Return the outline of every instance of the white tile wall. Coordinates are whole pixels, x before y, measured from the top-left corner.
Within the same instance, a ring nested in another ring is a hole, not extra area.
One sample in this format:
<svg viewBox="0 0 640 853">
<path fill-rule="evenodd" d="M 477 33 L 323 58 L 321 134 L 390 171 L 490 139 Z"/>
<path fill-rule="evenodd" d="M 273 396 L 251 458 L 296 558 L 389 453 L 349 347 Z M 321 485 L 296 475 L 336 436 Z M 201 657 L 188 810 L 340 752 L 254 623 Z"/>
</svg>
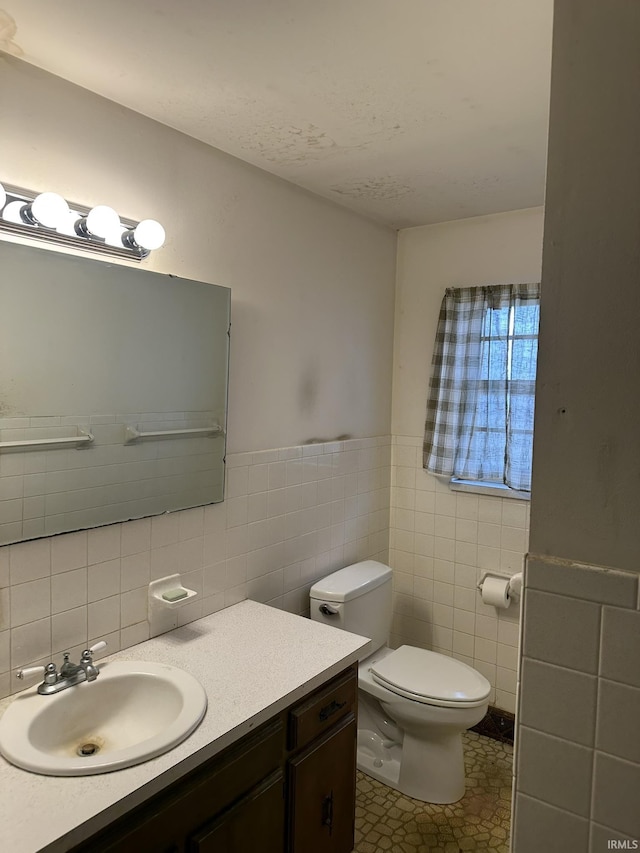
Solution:
<svg viewBox="0 0 640 853">
<path fill-rule="evenodd" d="M 536 849 L 563 850 L 587 850 L 596 853 L 610 849 L 610 841 L 640 840 L 640 813 L 638 797 L 640 782 L 640 609 L 638 601 L 639 574 L 576 564 L 550 558 L 528 558 L 524 607 L 524 641 L 520 699 L 514 849 L 519 852 L 534 849 L 528 839 L 536 838 Z"/>
<path fill-rule="evenodd" d="M 180 571 L 185 585 L 198 591 L 199 597 L 178 611 L 181 625 L 248 597 L 298 613 L 308 612 L 308 589 L 318 578 L 349 563 L 372 557 L 388 562 L 391 453 L 391 437 L 377 437 L 228 455 L 226 502 L 149 518 L 0 547 L 0 697 L 25 687 L 15 676 L 16 668 L 47 661 L 67 650 L 76 655 L 89 643 L 106 638 L 110 653 L 148 639 L 147 597 L 148 580 Z"/>
<path fill-rule="evenodd" d="M 517 604 L 500 611 L 483 603 L 476 586 L 483 572 L 489 570 L 510 574 L 521 571 L 528 543 L 529 521 L 529 502 L 453 491 L 422 469 L 422 437 L 394 436 L 392 449 L 390 536 L 390 560 L 394 573 L 394 613 L 392 645 L 412 644 L 454 656 L 481 671 L 492 685 L 491 703 L 505 710 L 515 712 L 518 656 L 519 610 Z"/>
</svg>

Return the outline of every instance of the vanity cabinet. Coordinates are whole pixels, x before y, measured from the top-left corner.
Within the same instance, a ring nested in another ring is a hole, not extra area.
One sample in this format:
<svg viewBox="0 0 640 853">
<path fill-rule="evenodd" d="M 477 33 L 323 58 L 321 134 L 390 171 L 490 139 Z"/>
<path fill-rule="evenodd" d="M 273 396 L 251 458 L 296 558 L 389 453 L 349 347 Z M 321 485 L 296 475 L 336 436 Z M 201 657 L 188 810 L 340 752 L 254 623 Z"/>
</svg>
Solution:
<svg viewBox="0 0 640 853">
<path fill-rule="evenodd" d="M 349 670 L 290 710 L 288 727 L 290 752 L 287 764 L 288 779 L 289 853 L 349 853 L 353 849 L 355 798 L 357 677 L 353 670 Z"/>
<path fill-rule="evenodd" d="M 75 853 L 231 853 L 352 853 L 354 836 L 357 674 L 354 666 L 275 717 L 105 829 L 71 850 Z"/>
</svg>

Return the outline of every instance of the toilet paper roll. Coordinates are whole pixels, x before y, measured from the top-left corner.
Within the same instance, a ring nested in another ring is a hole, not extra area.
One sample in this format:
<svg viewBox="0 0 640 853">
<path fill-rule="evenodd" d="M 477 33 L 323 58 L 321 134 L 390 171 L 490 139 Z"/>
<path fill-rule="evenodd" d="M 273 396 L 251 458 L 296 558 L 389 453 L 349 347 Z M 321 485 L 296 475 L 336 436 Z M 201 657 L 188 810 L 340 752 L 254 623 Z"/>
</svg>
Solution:
<svg viewBox="0 0 640 853">
<path fill-rule="evenodd" d="M 498 578 L 494 577 L 486 577 L 482 584 L 481 596 L 484 603 L 500 609 L 504 609 L 508 608 L 510 604 L 509 591 L 509 579 Z"/>
</svg>

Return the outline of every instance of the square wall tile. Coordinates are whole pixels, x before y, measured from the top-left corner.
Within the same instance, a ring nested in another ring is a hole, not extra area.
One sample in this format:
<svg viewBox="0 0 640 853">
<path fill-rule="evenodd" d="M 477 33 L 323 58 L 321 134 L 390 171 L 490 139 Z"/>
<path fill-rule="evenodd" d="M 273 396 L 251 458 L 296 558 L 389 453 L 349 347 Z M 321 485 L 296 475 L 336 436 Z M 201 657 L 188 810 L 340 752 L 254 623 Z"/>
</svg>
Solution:
<svg viewBox="0 0 640 853">
<path fill-rule="evenodd" d="M 520 712 L 520 722 L 524 725 L 564 739 L 593 747 L 596 715 L 597 677 L 524 658 L 520 678 L 521 703 Z"/>
<path fill-rule="evenodd" d="M 549 804 L 584 817 L 589 817 L 590 806 L 593 753 L 591 749 L 547 735 L 521 725 L 519 729 L 519 743 L 517 765 L 518 790 Z"/>
<path fill-rule="evenodd" d="M 64 572 L 87 566 L 87 542 L 88 538 L 87 531 L 78 531 L 80 532 L 59 535 L 51 538 L 51 570 L 53 574 Z"/>
<path fill-rule="evenodd" d="M 600 667 L 600 675 L 611 680 L 619 681 L 632 686 L 640 687 L 640 611 L 627 610 L 605 607 L 603 611 L 602 640 Z"/>
<path fill-rule="evenodd" d="M 120 590 L 120 585 L 121 563 L 120 559 L 114 559 L 109 561 L 89 566 L 88 571 L 88 598 L 90 602 L 95 601 L 119 594 Z"/>
<path fill-rule="evenodd" d="M 38 539 L 30 541 L 9 545 L 9 558 L 10 580 L 11 584 L 18 584 L 46 577 L 51 573 L 51 548 L 49 539 Z"/>
<path fill-rule="evenodd" d="M 49 616 L 51 612 L 51 591 L 50 578 L 49 577 L 25 583 L 13 585 L 10 589 L 11 609 L 11 624 L 14 628 Z"/>
<path fill-rule="evenodd" d="M 496 693 L 494 703 L 496 707 L 514 714 L 516 713 L 516 694 L 502 690 L 496 688 Z"/>
<path fill-rule="evenodd" d="M 502 504 L 502 524 L 508 527 L 521 528 L 526 528 L 527 520 L 527 513 L 528 509 L 526 503 L 513 500 L 504 500 Z"/>
<path fill-rule="evenodd" d="M 599 687 L 596 744 L 597 749 L 640 764 L 640 689 L 601 679 Z"/>
<path fill-rule="evenodd" d="M 640 809 L 638 805 L 638 793 L 640 789 L 640 765 L 597 752 L 595 758 L 592 820 L 617 830 L 630 836 L 635 839 L 640 839 Z"/>
<path fill-rule="evenodd" d="M 146 621 L 126 627 L 121 630 L 121 648 L 125 649 L 143 642 L 149 639 L 149 623 Z"/>
<path fill-rule="evenodd" d="M 74 646 L 85 645 L 88 639 L 87 632 L 87 607 L 83 606 L 78 608 L 54 615 L 51 621 L 52 643 L 52 651 L 54 655 L 71 650 Z"/>
<path fill-rule="evenodd" d="M 120 595 L 107 598 L 88 604 L 88 631 L 89 639 L 103 636 L 119 630 L 120 626 Z"/>
<path fill-rule="evenodd" d="M 120 565 L 121 576 L 120 583 L 120 590 L 124 592 L 143 586 L 147 586 L 150 581 L 150 551 L 146 550 L 139 553 L 135 553 L 121 558 Z"/>
<path fill-rule="evenodd" d="M 635 608 L 638 594 L 638 574 L 599 567 L 552 563 L 539 558 L 528 558 L 527 563 L 527 584 L 529 588 L 615 606 Z"/>
<path fill-rule="evenodd" d="M 478 521 L 494 524 L 502 524 L 502 509 L 503 501 L 499 498 L 484 496 L 479 496 L 478 511 Z"/>
<path fill-rule="evenodd" d="M 638 849 L 638 839 L 633 839 L 629 836 L 623 834 L 611 829 L 592 822 L 589 849 L 589 853 L 606 853 L 613 849 L 623 850 L 626 849 Z M 621 843 L 614 849 L 611 843 L 612 841 L 623 842 L 627 844 Z M 635 845 L 631 842 L 636 842 Z"/>
<path fill-rule="evenodd" d="M 180 513 L 171 513 L 160 516 L 156 516 L 151 519 L 151 548 L 153 549 L 165 547 L 177 543 L 180 539 Z"/>
<path fill-rule="evenodd" d="M 545 662 L 581 671 L 596 674 L 598 665 L 600 614 L 600 607 L 594 603 L 526 589 L 524 604 L 524 655 Z"/>
<path fill-rule="evenodd" d="M 88 565 L 102 563 L 120 557 L 120 543 L 121 525 L 117 524 L 104 527 L 100 527 L 88 531 Z M 167 516 L 162 516 L 158 518 L 164 519 Z"/>
<path fill-rule="evenodd" d="M 589 822 L 585 819 L 519 793 L 516 796 L 513 836 L 513 853 L 576 853 L 582 853 L 587 850 L 589 835 Z"/>
<path fill-rule="evenodd" d="M 204 507 L 197 507 L 184 510 L 178 513 L 179 521 L 179 536 L 180 540 L 185 540 L 203 536 L 204 534 Z"/>
<path fill-rule="evenodd" d="M 9 558 L 10 546 L 0 547 L 0 588 L 10 586 Z"/>
<path fill-rule="evenodd" d="M 51 610 L 53 614 L 73 609 L 87 603 L 87 568 L 80 568 L 71 571 L 53 575 L 51 579 Z"/>
<path fill-rule="evenodd" d="M 31 664 L 51 655 L 51 618 L 46 618 L 11 629 L 11 666 L 12 670 Z"/>
<path fill-rule="evenodd" d="M 121 524 L 121 554 L 123 557 L 141 553 L 148 552 L 151 546 L 151 518 L 144 518 Z"/>
<path fill-rule="evenodd" d="M 144 587 L 125 592 L 121 597 L 121 626 L 124 628 L 142 622 L 147 619 L 148 603 L 148 589 Z"/>
<path fill-rule="evenodd" d="M 4 631 L 0 632 L 0 673 L 6 672 L 11 668 L 10 655 L 10 633 L 9 629 Z"/>
</svg>

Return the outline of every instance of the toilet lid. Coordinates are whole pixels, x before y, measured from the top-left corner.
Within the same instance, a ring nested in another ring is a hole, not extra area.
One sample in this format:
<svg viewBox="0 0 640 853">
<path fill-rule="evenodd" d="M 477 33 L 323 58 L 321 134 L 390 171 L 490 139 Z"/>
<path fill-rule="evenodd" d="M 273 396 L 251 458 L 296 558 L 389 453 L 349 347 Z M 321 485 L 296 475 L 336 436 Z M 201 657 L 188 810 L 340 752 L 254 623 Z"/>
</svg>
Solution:
<svg viewBox="0 0 640 853">
<path fill-rule="evenodd" d="M 480 673 L 458 660 L 441 654 L 409 646 L 402 646 L 389 655 L 373 663 L 371 667 L 371 673 L 374 680 L 391 691 L 428 704 L 467 707 L 481 704 L 488 698 L 491 688 L 487 679 Z"/>
</svg>

